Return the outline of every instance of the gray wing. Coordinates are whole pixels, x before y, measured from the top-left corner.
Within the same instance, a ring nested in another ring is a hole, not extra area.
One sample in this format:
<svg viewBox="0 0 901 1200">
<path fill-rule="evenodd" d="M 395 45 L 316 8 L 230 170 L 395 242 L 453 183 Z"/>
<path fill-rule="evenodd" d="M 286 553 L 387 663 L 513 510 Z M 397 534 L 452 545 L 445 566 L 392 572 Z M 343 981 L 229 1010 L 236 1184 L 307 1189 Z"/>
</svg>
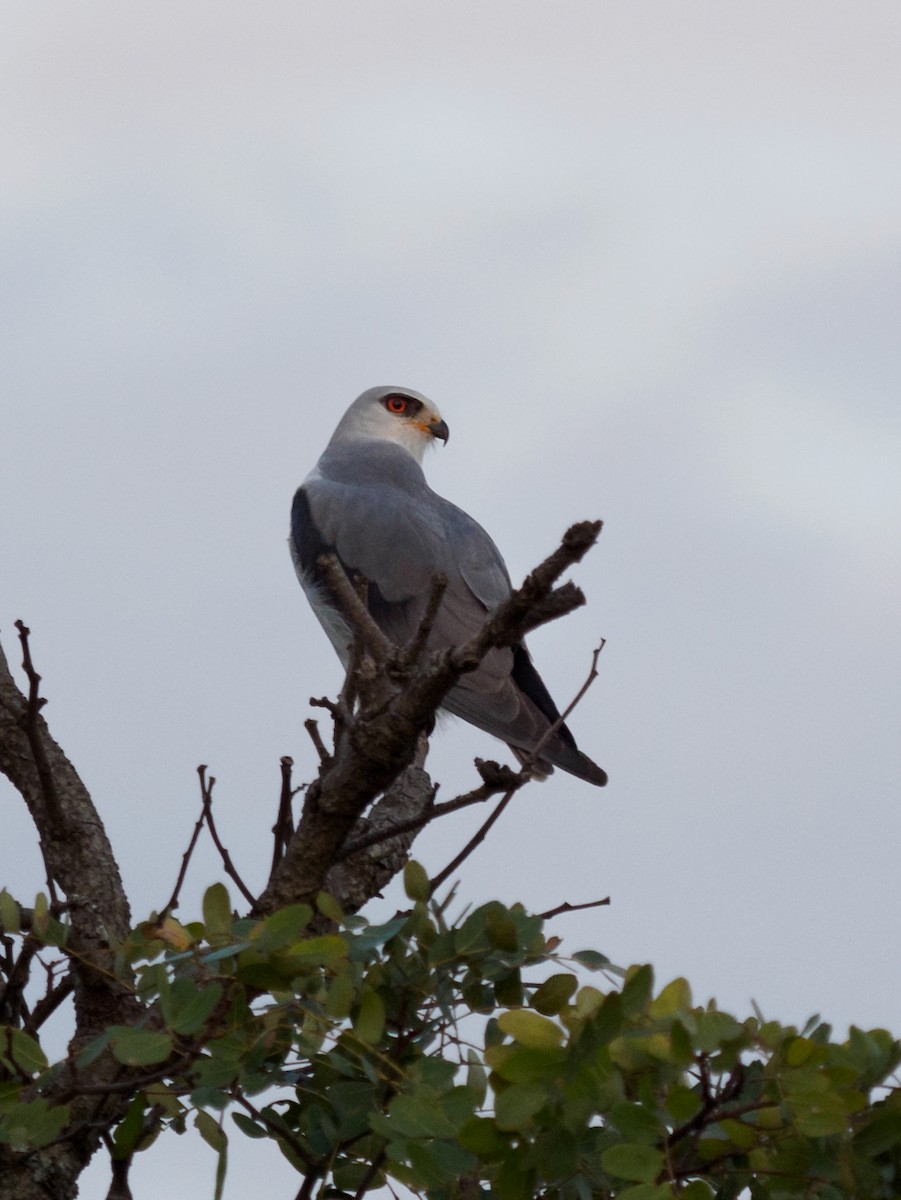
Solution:
<svg viewBox="0 0 901 1200">
<path fill-rule="evenodd" d="M 351 635 L 329 598 L 317 561 L 323 553 L 335 552 L 348 574 L 362 576 L 368 581 L 368 607 L 379 627 L 401 646 L 414 635 L 427 603 L 432 577 L 440 570 L 449 580 L 429 641 L 434 649 L 462 644 L 479 631 L 487 615 L 510 595 L 511 585 L 503 559 L 491 538 L 475 520 L 428 488 L 419 466 L 406 455 L 393 455 L 389 446 L 346 457 L 324 455 L 317 469 L 296 494 L 292 511 L 292 550 L 299 577 L 323 626 L 345 663 Z M 526 752 L 532 748 L 559 714 L 524 645 L 490 651 L 476 671 L 463 677 L 445 698 L 443 708 Z M 542 759 L 598 784 L 606 781 L 606 775 L 579 751 L 565 725 L 542 749 Z"/>
</svg>

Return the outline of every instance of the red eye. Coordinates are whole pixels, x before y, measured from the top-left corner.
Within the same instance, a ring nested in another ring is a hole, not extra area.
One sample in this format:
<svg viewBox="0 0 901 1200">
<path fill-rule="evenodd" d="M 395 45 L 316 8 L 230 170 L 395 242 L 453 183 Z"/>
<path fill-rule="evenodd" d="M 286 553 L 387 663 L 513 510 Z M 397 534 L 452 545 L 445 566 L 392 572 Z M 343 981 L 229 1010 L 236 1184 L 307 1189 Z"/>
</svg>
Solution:
<svg viewBox="0 0 901 1200">
<path fill-rule="evenodd" d="M 406 411 L 408 404 L 407 399 L 401 396 L 394 395 L 387 398 L 385 404 L 388 411 L 395 414 L 401 414 Z"/>
</svg>

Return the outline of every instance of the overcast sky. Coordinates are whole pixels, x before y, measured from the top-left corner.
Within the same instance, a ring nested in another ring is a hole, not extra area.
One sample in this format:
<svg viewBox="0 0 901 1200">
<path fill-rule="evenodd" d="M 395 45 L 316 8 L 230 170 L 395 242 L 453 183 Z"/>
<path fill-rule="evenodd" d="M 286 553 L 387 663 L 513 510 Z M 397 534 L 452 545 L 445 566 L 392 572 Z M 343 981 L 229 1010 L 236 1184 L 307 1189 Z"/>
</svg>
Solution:
<svg viewBox="0 0 901 1200">
<path fill-rule="evenodd" d="M 482 521 L 520 578 L 577 518 L 603 517 L 601 543 L 576 572 L 589 606 L 530 640 L 536 663 L 561 704 L 579 688 L 602 634 L 601 677 L 571 722 L 582 745 L 611 775 L 604 793 L 559 773 L 521 797 L 461 872 L 460 901 L 521 900 L 536 910 L 611 895 L 611 907 L 554 922 L 568 949 L 596 946 L 618 962 L 653 961 L 660 981 L 685 973 L 699 998 L 800 1023 L 809 1015 L 899 1030 L 901 696 L 901 9 L 894 0 L 570 2 L 163 3 L 33 2 L 0 8 L 0 505 L 0 624 L 8 656 L 17 662 L 13 620 L 30 624 L 51 727 L 93 791 L 118 855 L 137 920 L 166 901 L 198 807 L 196 764 L 215 772 L 220 826 L 251 886 L 263 884 L 282 753 L 309 779 L 315 755 L 302 729 L 310 697 L 337 690 L 339 665 L 299 591 L 286 547 L 289 502 L 350 400 L 372 384 L 401 384 L 427 393 L 450 424 L 451 440 L 425 462 L 432 485 Z M 212 1152 L 184 1138 L 135 1167 L 135 1200 L 212 1194 Z M 22 802 L 2 780 L 3 883 L 26 902 L 43 882 Z M 489 737 L 451 721 L 437 734 L 430 762 L 445 799 L 473 785 L 472 756 L 505 754 Z M 235 1131 L 227 1198 L 238 1200 L 265 1169 L 271 1197 L 293 1196 L 293 1172 Z M 467 813 L 425 833 L 415 853 L 434 872 L 451 857 L 485 814 Z M 220 867 L 207 851 L 198 857 L 181 914 L 188 919 Z M 99 1161 L 82 1188 L 86 1200 L 104 1196 L 109 1170 Z"/>
</svg>

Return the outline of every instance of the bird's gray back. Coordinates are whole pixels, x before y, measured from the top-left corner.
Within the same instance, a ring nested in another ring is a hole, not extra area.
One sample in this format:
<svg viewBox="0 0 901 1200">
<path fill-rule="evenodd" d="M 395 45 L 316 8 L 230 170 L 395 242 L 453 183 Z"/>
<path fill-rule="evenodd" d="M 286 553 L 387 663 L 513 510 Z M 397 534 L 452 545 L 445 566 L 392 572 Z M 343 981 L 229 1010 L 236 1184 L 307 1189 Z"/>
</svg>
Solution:
<svg viewBox="0 0 901 1200">
<path fill-rule="evenodd" d="M 485 609 L 493 609 L 509 595 L 510 582 L 503 560 L 492 539 L 473 518 L 429 488 L 420 466 L 404 450 L 389 443 L 356 444 L 344 442 L 329 447 L 304 485 L 310 512 L 324 542 L 332 546 L 345 566 L 374 582 L 389 603 L 427 594 L 431 579 L 438 570 L 447 574 L 449 592 L 463 584 Z"/>
</svg>

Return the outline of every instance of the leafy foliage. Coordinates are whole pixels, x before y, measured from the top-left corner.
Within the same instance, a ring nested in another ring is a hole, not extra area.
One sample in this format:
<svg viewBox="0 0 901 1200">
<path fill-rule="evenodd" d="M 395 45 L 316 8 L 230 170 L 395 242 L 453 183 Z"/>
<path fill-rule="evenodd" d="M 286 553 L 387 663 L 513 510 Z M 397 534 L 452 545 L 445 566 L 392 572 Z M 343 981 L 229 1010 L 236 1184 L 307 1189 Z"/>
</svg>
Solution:
<svg viewBox="0 0 901 1200">
<path fill-rule="evenodd" d="M 901 1091 L 888 1083 L 901 1058 L 901 1046 L 886 1031 L 854 1029 L 839 1043 L 816 1017 L 800 1030 L 755 1016 L 739 1020 L 713 1006 L 696 1006 L 684 978 L 656 990 L 649 965 L 620 971 L 594 950 L 563 959 L 537 917 L 493 901 L 451 923 L 441 905 L 429 901 L 422 870 L 412 863 L 405 874 L 411 909 L 380 925 L 342 914 L 331 897 L 284 909 L 262 920 L 237 919 L 221 883 L 206 892 L 202 922 L 183 925 L 168 916 L 141 924 L 117 949 L 117 973 L 143 1005 L 144 1025 L 110 1027 L 70 1061 L 50 1066 L 36 1038 L 11 1024 L 0 1027 L 0 1141 L 19 1151 L 46 1145 L 68 1128 L 69 1109 L 42 1098 L 42 1088 L 66 1070 L 77 1094 L 79 1072 L 101 1055 L 112 1055 L 136 1096 L 113 1134 L 113 1157 L 124 1161 L 168 1129 L 181 1134 L 192 1124 L 217 1154 L 217 1195 L 222 1191 L 230 1135 L 271 1140 L 304 1178 L 330 1196 L 358 1196 L 391 1180 L 436 1200 L 466 1197 L 652 1200 L 750 1197 L 754 1200 L 888 1198 L 901 1192 Z M 65 942 L 65 927 L 55 922 L 43 930 L 52 946 Z"/>
</svg>

